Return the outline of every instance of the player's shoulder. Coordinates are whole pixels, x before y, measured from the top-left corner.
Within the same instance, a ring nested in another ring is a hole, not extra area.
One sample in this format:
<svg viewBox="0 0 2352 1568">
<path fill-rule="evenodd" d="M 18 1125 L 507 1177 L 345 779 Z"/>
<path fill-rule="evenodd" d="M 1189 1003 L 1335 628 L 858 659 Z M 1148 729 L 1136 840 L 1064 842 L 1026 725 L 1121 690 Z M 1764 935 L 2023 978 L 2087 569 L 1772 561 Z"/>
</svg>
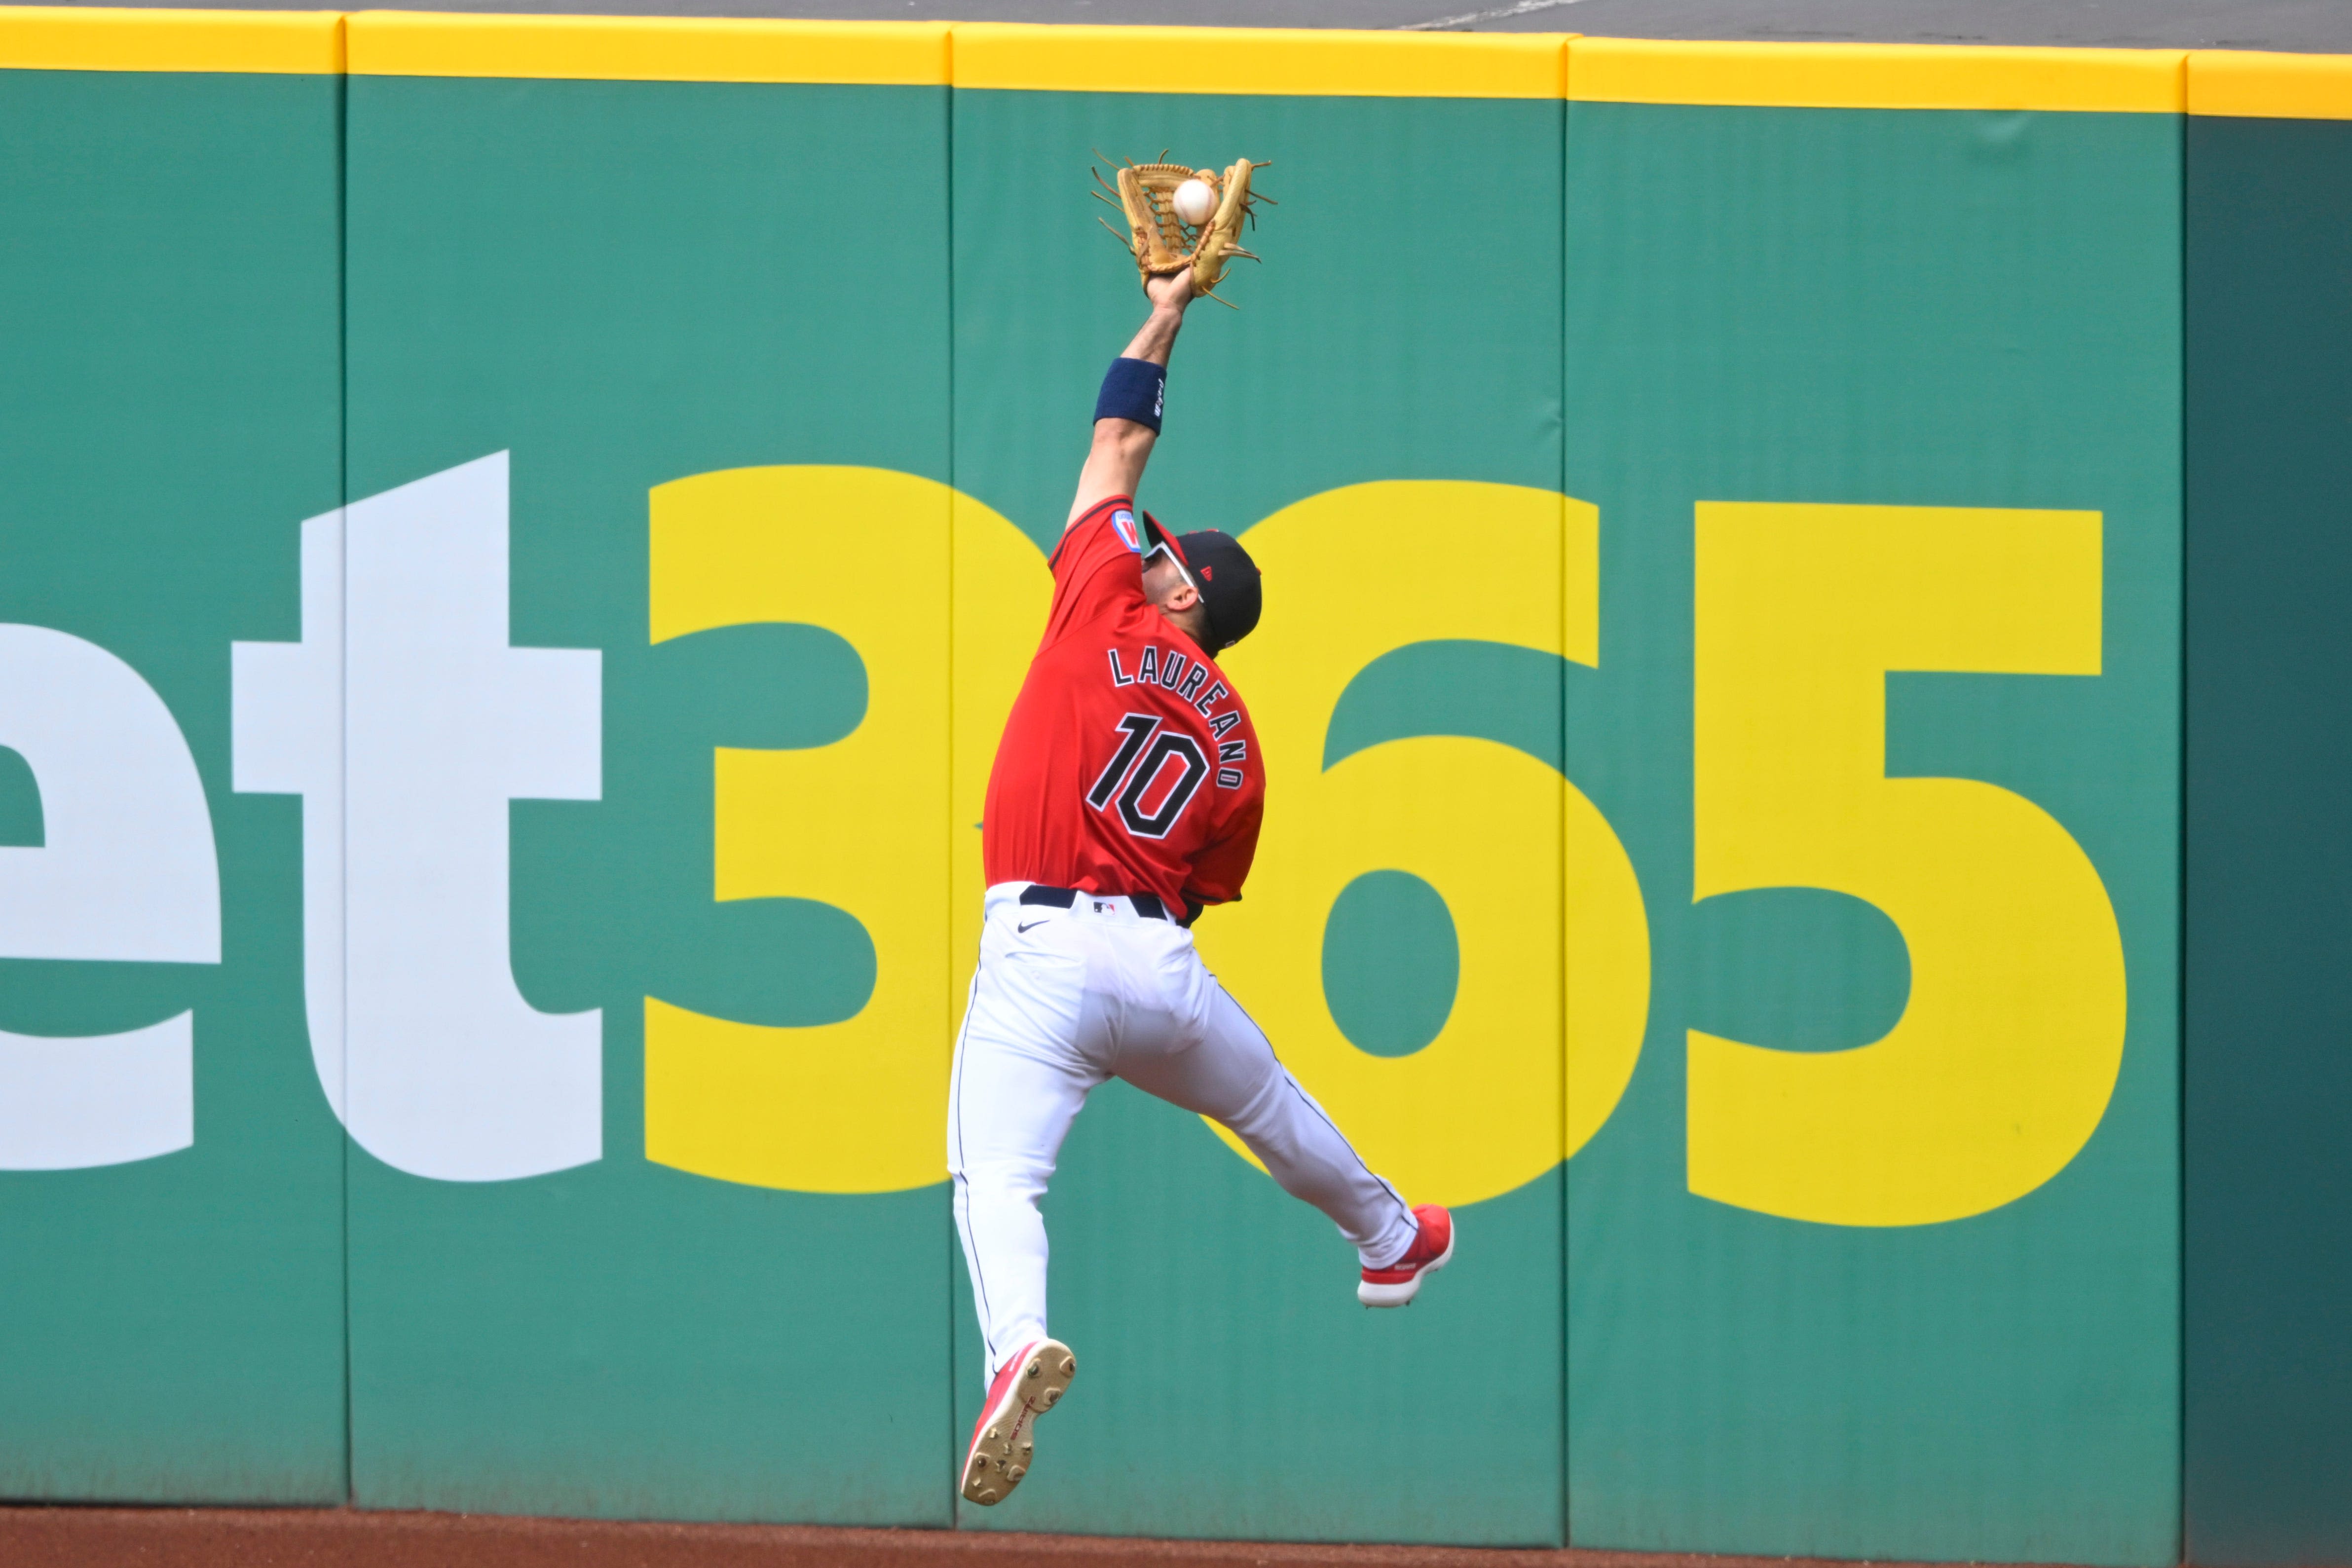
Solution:
<svg viewBox="0 0 2352 1568">
<path fill-rule="evenodd" d="M 1253 727 L 1245 700 L 1234 688 L 1227 673 L 1211 659 L 1200 658 L 1197 668 L 1203 675 L 1204 689 L 1187 702 L 1223 731 L 1237 725 Z"/>
<path fill-rule="evenodd" d="M 1066 552 L 1083 549 L 1097 539 L 1116 542 L 1117 545 L 1137 555 L 1144 553 L 1144 528 L 1131 496 L 1115 495 L 1095 502 L 1067 524 L 1048 564 L 1058 568 Z"/>
<path fill-rule="evenodd" d="M 1217 688 L 1221 692 L 1220 702 L 1238 713 L 1245 723 L 1249 721 L 1249 710 L 1245 698 L 1235 687 L 1229 674 L 1213 658 L 1203 658 L 1202 663 L 1210 671 Z"/>
</svg>

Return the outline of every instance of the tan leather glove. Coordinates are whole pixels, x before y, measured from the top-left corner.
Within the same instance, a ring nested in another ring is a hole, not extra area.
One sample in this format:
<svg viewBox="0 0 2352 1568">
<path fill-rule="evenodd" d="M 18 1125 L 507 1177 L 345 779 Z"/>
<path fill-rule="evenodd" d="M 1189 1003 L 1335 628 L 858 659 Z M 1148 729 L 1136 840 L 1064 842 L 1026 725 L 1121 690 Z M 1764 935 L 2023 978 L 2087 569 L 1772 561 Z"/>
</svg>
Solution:
<svg viewBox="0 0 2352 1568">
<path fill-rule="evenodd" d="M 1133 254 L 1142 280 L 1192 268 L 1195 293 L 1213 297 L 1233 257 L 1260 259 L 1238 243 L 1244 222 L 1254 223 L 1255 203 L 1272 200 L 1251 191 L 1252 170 L 1266 166 L 1239 159 L 1222 173 L 1166 163 L 1125 165 L 1118 171 L 1116 204 L 1127 218 L 1128 233 L 1120 237 Z M 1177 213 L 1172 199 L 1179 185 L 1196 178 L 1207 184 L 1219 199 L 1211 216 L 1199 225 L 1187 224 Z"/>
</svg>

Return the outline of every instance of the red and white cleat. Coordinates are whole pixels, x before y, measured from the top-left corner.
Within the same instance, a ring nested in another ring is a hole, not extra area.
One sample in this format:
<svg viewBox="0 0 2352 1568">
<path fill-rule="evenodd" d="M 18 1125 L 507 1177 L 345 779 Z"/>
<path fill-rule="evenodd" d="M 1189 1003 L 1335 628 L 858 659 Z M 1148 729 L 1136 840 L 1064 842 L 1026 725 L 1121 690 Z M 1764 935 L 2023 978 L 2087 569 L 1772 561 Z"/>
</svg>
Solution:
<svg viewBox="0 0 2352 1568">
<path fill-rule="evenodd" d="M 962 1471 L 960 1492 L 967 1501 L 993 1506 L 1011 1493 L 1028 1471 L 1034 1453 L 1034 1426 L 1036 1416 L 1053 1406 L 1066 1390 L 1076 1372 L 1074 1352 L 1058 1342 L 1047 1338 L 1030 1344 L 1002 1364 L 977 1423 Z"/>
<path fill-rule="evenodd" d="M 1357 1293 L 1360 1301 L 1369 1307 L 1397 1307 L 1411 1303 L 1426 1276 L 1447 1265 L 1454 1254 L 1454 1232 L 1449 1211 L 1440 1205 L 1415 1205 L 1412 1212 L 1419 1223 L 1419 1235 L 1402 1257 L 1386 1268 L 1363 1268 Z"/>
</svg>

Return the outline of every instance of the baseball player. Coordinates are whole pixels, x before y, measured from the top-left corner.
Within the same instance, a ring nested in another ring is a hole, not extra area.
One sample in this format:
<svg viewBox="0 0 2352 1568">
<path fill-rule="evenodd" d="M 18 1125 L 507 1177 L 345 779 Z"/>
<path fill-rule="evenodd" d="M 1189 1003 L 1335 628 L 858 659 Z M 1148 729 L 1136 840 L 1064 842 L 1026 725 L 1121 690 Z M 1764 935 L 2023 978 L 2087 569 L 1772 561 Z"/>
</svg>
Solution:
<svg viewBox="0 0 2352 1568">
<path fill-rule="evenodd" d="M 1260 618 L 1260 574 L 1239 542 L 1216 530 L 1170 535 L 1131 499 L 1160 432 L 1166 365 L 1195 286 L 1188 268 L 1147 280 L 1151 314 L 1105 377 L 1075 502 L 1051 563 L 1055 584 L 1049 619 L 997 751 L 984 809 L 985 908 L 979 963 L 955 1053 L 946 1136 L 954 1207 L 986 1348 L 988 1392 L 961 1472 L 961 1496 L 980 1505 L 1002 1501 L 1031 1467 L 1035 1417 L 1057 1401 L 1076 1371 L 1073 1352 L 1047 1334 L 1047 1237 L 1038 1207 L 1066 1134 L 1090 1090 L 1113 1076 L 1231 1129 L 1286 1191 L 1326 1212 L 1360 1257 L 1358 1299 L 1368 1306 L 1402 1306 L 1453 1254 L 1453 1222 L 1442 1205 L 1410 1206 L 1367 1166 L 1197 954 L 1190 928 L 1205 906 L 1238 899 L 1254 855 L 1264 796 L 1263 763 L 1247 710 L 1215 660 Z"/>
</svg>

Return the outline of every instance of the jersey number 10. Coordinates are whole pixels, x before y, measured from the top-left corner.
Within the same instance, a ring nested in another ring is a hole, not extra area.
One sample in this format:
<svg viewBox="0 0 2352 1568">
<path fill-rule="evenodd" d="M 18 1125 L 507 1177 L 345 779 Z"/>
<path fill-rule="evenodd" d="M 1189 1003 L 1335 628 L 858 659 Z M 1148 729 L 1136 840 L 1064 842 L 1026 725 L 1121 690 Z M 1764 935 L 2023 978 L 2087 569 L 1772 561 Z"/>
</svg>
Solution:
<svg viewBox="0 0 2352 1568">
<path fill-rule="evenodd" d="M 1178 731 L 1160 731 L 1160 720 L 1154 715 L 1129 713 L 1117 726 L 1125 735 L 1117 752 L 1087 794 L 1088 805 L 1099 811 L 1109 807 L 1116 793 L 1116 808 L 1128 831 L 1135 837 L 1161 839 L 1172 829 L 1210 770 L 1201 745 L 1189 735 Z M 1146 814 L 1142 801 L 1171 758 L 1181 759 L 1182 770 L 1156 809 Z"/>
</svg>

